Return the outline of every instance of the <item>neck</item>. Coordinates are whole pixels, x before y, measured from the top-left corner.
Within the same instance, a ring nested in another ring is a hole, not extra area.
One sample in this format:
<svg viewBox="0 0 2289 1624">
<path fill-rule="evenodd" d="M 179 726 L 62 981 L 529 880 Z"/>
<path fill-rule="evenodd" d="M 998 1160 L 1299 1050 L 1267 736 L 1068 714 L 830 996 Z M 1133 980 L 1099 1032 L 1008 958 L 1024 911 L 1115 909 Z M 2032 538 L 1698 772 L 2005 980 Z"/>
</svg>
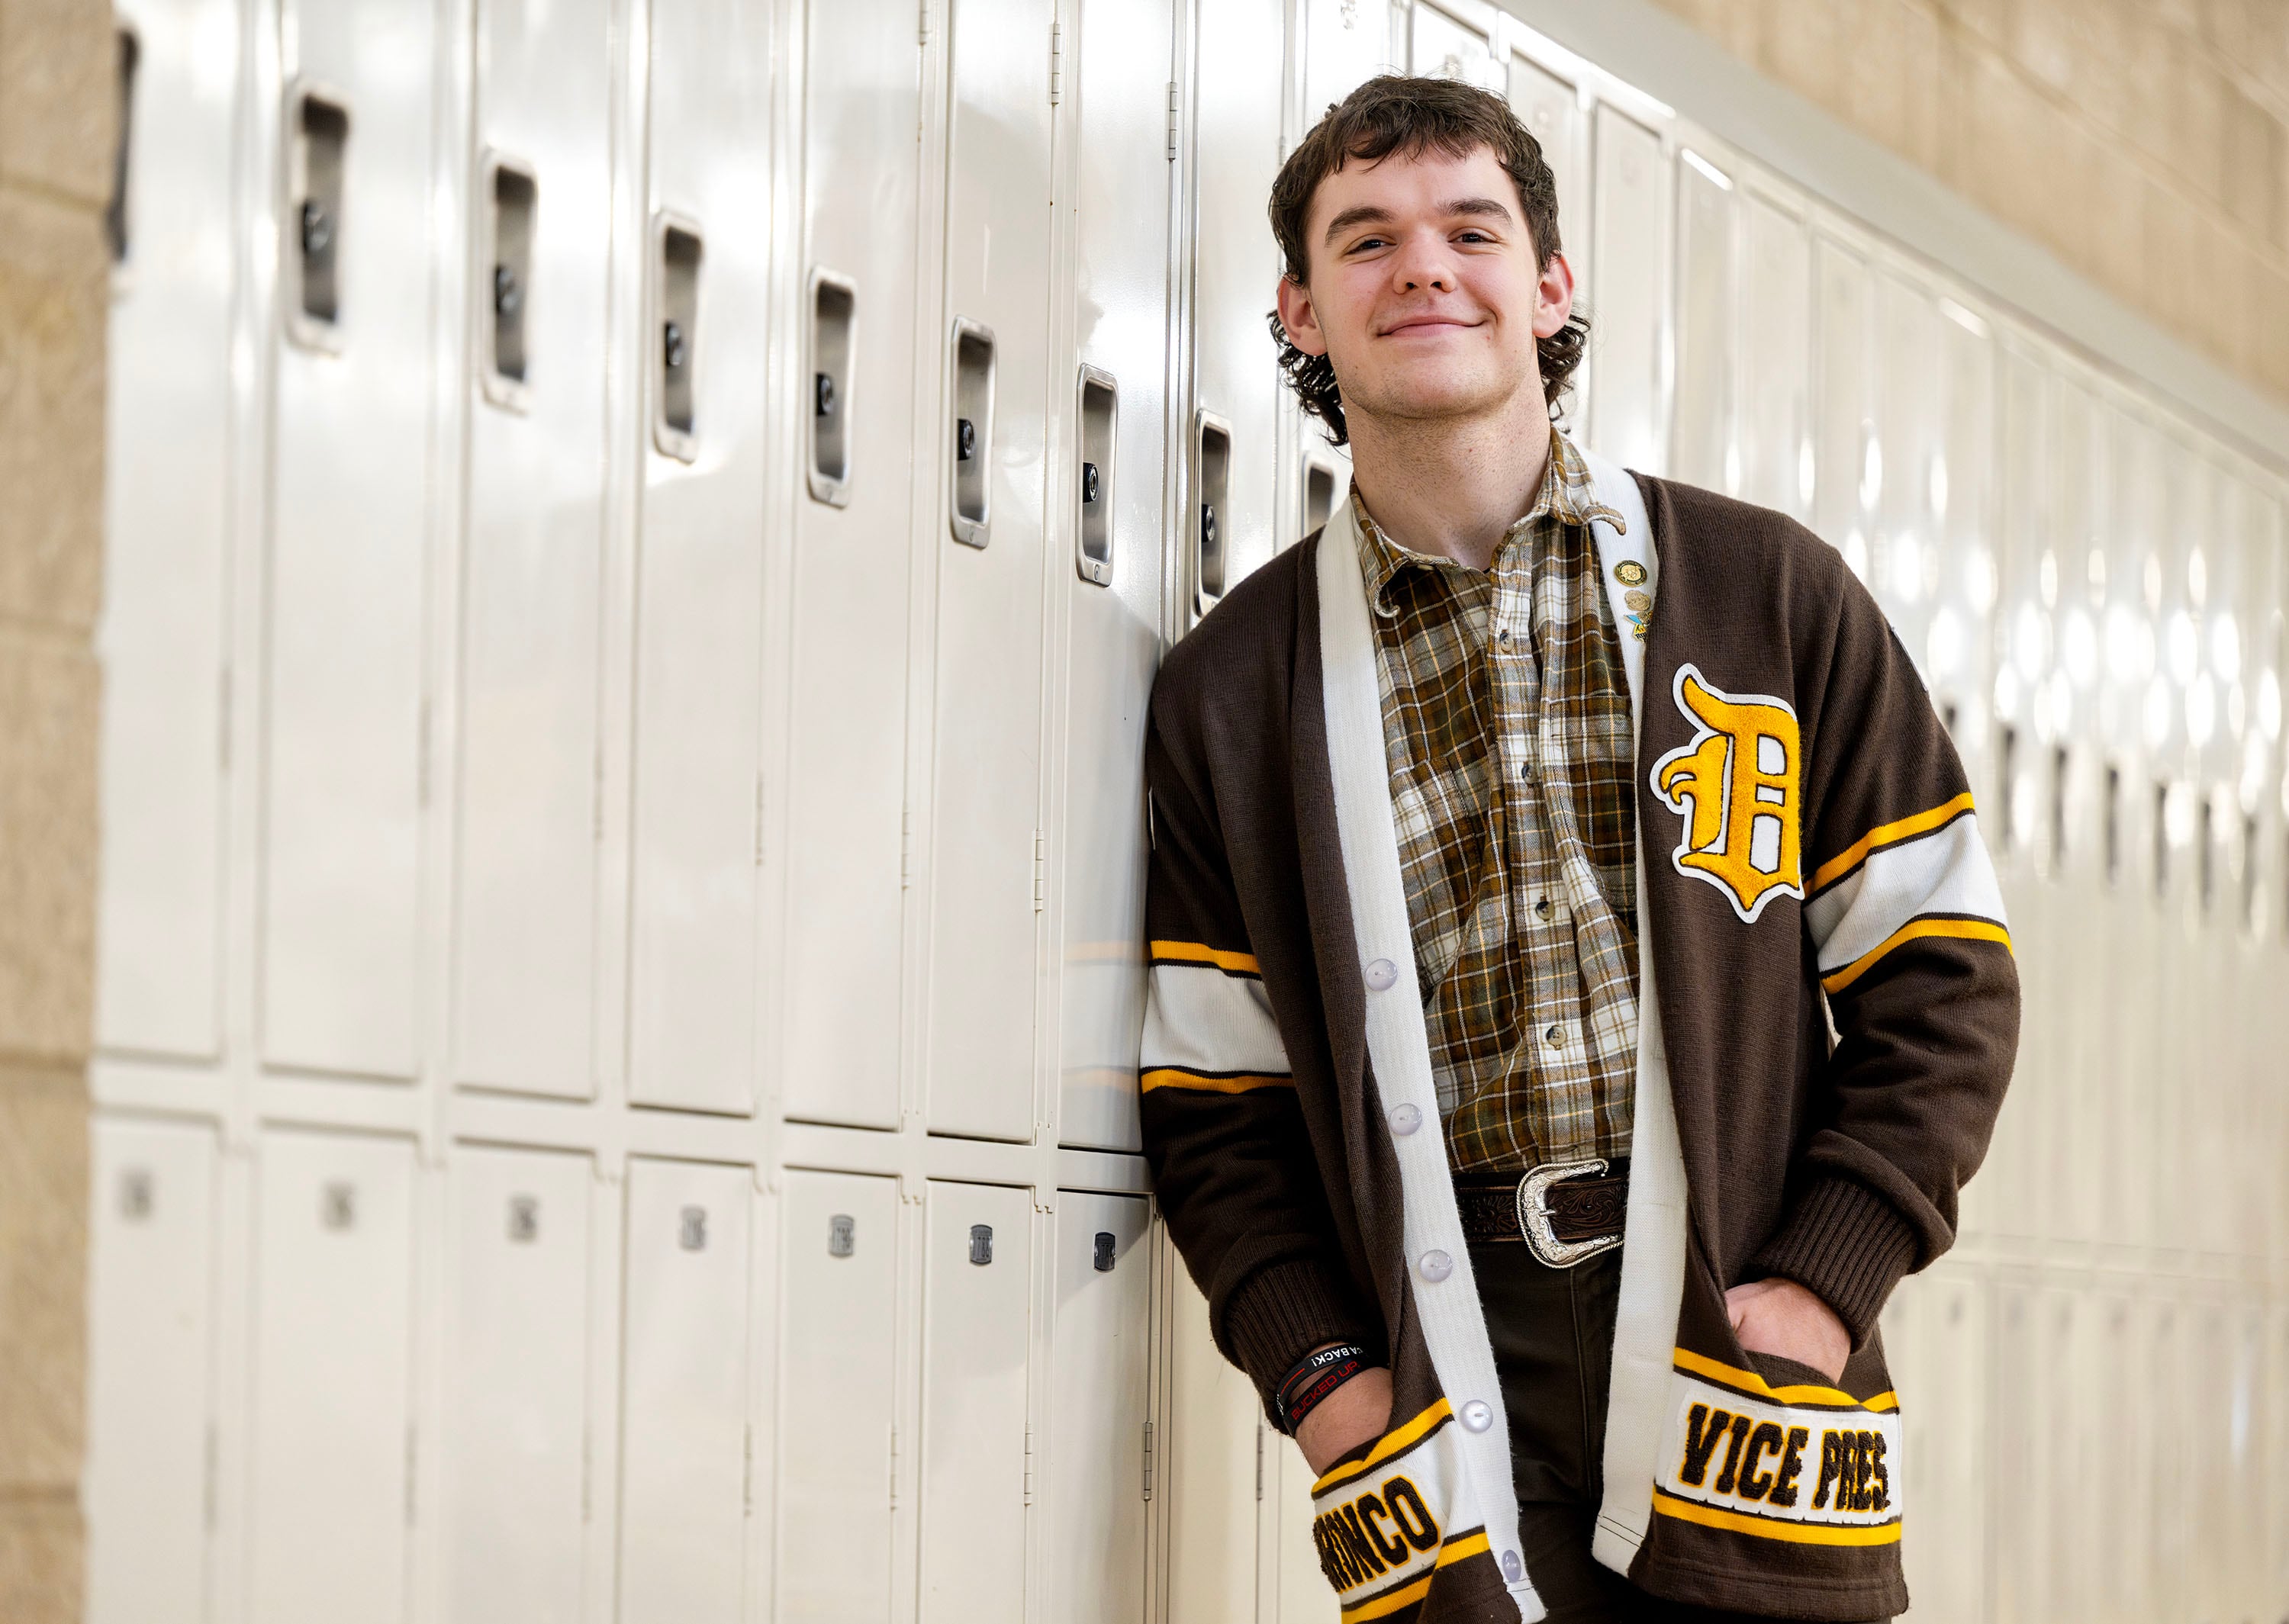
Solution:
<svg viewBox="0 0 2289 1624">
<path fill-rule="evenodd" d="M 1537 379 L 1492 413 L 1464 418 L 1397 418 L 1345 410 L 1355 476 L 1361 498 L 1379 526 L 1415 552 L 1448 557 L 1475 569 L 1488 569 L 1505 531 L 1535 502 L 1551 452 L 1548 412 Z"/>
</svg>

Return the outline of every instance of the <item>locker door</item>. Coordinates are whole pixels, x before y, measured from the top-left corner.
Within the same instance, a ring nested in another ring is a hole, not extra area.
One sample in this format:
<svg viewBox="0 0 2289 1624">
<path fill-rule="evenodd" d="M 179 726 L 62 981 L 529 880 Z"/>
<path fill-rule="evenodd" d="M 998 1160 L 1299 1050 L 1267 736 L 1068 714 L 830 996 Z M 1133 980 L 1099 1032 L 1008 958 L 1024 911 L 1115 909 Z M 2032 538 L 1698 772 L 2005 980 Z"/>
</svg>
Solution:
<svg viewBox="0 0 2289 1624">
<path fill-rule="evenodd" d="M 917 207 L 921 52 L 913 17 L 902 8 L 812 1 L 808 35 L 804 341 L 805 493 L 795 501 L 786 792 L 786 883 L 782 1047 L 785 1111 L 798 1118 L 886 1127 L 897 1124 L 900 962 L 905 792 L 908 585 L 913 535 Z"/>
<path fill-rule="evenodd" d="M 749 1236 L 753 1198 L 752 1174 L 739 1167 L 632 1158 L 627 1174 L 626 1278 L 624 1318 L 619 1624 L 730 1624 L 741 1618 L 746 1539 Z"/>
<path fill-rule="evenodd" d="M 893 1606 L 890 1577 L 895 1558 L 892 1512 L 897 1310 L 899 1203 L 894 1181 L 849 1174 L 790 1171 L 782 1207 L 782 1308 L 779 1318 L 778 1615 L 783 1624 L 855 1624 L 889 1619 Z"/>
<path fill-rule="evenodd" d="M 430 529 L 432 112 L 427 69 L 435 54 L 435 8 L 402 0 L 287 1 L 279 21 L 289 89 L 281 139 L 286 165 L 279 289 L 285 334 L 275 363 L 266 706 L 267 728 L 262 948 L 263 1055 L 275 1064 L 392 1078 L 410 1077 L 415 1066 L 416 889 L 427 731 L 422 661 L 427 537 Z"/>
<path fill-rule="evenodd" d="M 1732 495 L 1740 486 L 1740 454 L 1735 427 L 1737 209 L 1731 178 L 1688 149 L 1680 151 L 1676 172 L 1679 222 L 1678 313 L 1671 470 L 1679 480 Z"/>
<path fill-rule="evenodd" d="M 137 43 L 128 124 L 126 233 L 109 311 L 104 603 L 98 641 L 104 672 L 97 983 L 98 1039 L 102 1047 L 207 1057 L 218 1052 L 218 896 L 222 814 L 221 765 L 231 410 L 230 327 L 235 253 L 231 184 L 237 89 L 234 52 L 214 63 L 194 42 L 235 36 L 237 9 L 225 0 L 132 0 L 116 11 Z"/>
<path fill-rule="evenodd" d="M 1871 551 L 1871 586 L 1907 649 L 1919 660 L 1928 645 L 1932 595 L 1938 583 L 1940 551 L 1936 546 L 1930 495 L 1940 437 L 1938 378 L 1939 317 L 1925 291 L 1880 270 L 1874 283 L 1877 350 L 1875 522 Z"/>
<path fill-rule="evenodd" d="M 1741 454 L 1741 497 L 1805 521 L 1810 517 L 1812 467 L 1809 433 L 1810 254 L 1804 221 L 1752 194 L 1742 201 L 1744 278 L 1737 440 Z"/>
<path fill-rule="evenodd" d="M 1274 0 L 1223 0 L 1199 9 L 1193 158 L 1195 191 L 1193 315 L 1194 413 L 1189 430 L 1188 506 L 1178 531 L 1184 539 L 1194 614 L 1207 612 L 1219 595 L 1272 555 L 1278 461 L 1275 441 L 1280 378 L 1265 320 L 1283 265 L 1266 219 L 1265 203 L 1280 160 L 1280 99 L 1265 76 L 1286 52 L 1283 6 Z"/>
<path fill-rule="evenodd" d="M 1878 467 L 1870 453 L 1874 433 L 1870 403 L 1870 286 L 1866 263 L 1840 244 L 1816 235 L 1814 250 L 1814 396 L 1813 405 L 1815 470 L 1812 524 L 1862 580 L 1868 578 L 1868 534 L 1874 499 L 1869 475 Z"/>
<path fill-rule="evenodd" d="M 1994 1475 L 1985 1424 L 1988 1348 L 1982 1286 L 1975 1278 L 1942 1269 L 1908 1280 L 1885 1317 L 1884 1335 L 1900 1393 L 1905 1456 L 1902 1503 L 1918 1521 L 1918 1538 L 1903 1545 L 1917 1619 L 1948 1624 L 1974 1624 L 1985 1617 L 1986 1487 Z"/>
<path fill-rule="evenodd" d="M 87 1448 L 83 1493 L 87 1522 L 86 1617 L 90 1624 L 194 1624 L 205 1617 L 211 1403 L 214 1141 L 209 1129 L 98 1116 L 92 1127 L 87 1381 Z"/>
<path fill-rule="evenodd" d="M 1156 1468 L 1156 1488 L 1165 1474 L 1168 1529 L 1169 1619 L 1223 1620 L 1232 1617 L 1232 1598 L 1251 1595 L 1257 1570 L 1255 1435 L 1262 1410 L 1252 1383 L 1216 1350 L 1208 1331 L 1207 1302 L 1180 1266 L 1176 1264 L 1170 1334 L 1173 1343 L 1166 1445 Z"/>
<path fill-rule="evenodd" d="M 1590 204 L 1586 171 L 1589 136 L 1575 85 L 1523 56 L 1513 54 L 1508 67 L 1507 97 L 1514 112 L 1537 140 L 1556 182 L 1560 246 L 1574 271 L 1578 286 L 1586 294 L 1590 272 Z"/>
<path fill-rule="evenodd" d="M 1586 288 L 1596 336 L 1583 373 L 1587 388 L 1587 444 L 1631 467 L 1655 474 L 1664 469 L 1667 434 L 1660 386 L 1668 256 L 1662 139 L 1608 105 L 1596 108 L 1591 263 L 1595 278 Z"/>
<path fill-rule="evenodd" d="M 1360 5 L 1356 0 L 1304 0 L 1304 103 L 1303 119 L 1307 129 L 1323 118 L 1329 107 L 1376 73 L 1392 71 L 1391 22 L 1381 8 Z"/>
<path fill-rule="evenodd" d="M 461 1083 L 584 1098 L 592 1091 L 599 660 L 610 214 L 609 7 L 603 0 L 529 7 L 522 0 L 483 0 L 477 9 L 477 165 L 471 194 L 477 273 L 471 280 L 473 355 L 463 591 L 454 1076 Z"/>
<path fill-rule="evenodd" d="M 631 1098 L 642 1103 L 737 1113 L 751 1109 L 756 980 L 756 867 L 759 853 L 764 385 L 770 219 L 768 115 L 772 80 L 767 7 L 757 0 L 700 0 L 659 9 L 651 20 L 647 311 L 641 350 L 650 437 L 641 501 L 634 691 L 635 738 L 630 1007 Z"/>
<path fill-rule="evenodd" d="M 1047 1616 L 1066 1624 L 1144 1624 L 1146 1553 L 1146 1506 L 1143 1498 L 1144 1427 L 1147 1417 L 1151 1277 L 1147 1204 L 1142 1198 L 1060 1192 L 1055 1222 L 1057 1298 L 1050 1420 L 1051 1598 Z"/>
<path fill-rule="evenodd" d="M 997 1624 L 1022 1614 L 1030 1458 L 1027 1400 L 1032 1205 L 1026 1190 L 932 1181 L 928 1194 L 921 1473 L 920 1617 L 923 1624 Z"/>
<path fill-rule="evenodd" d="M 413 1452 L 409 1401 L 414 1157 L 411 1146 L 397 1140 L 271 1130 L 261 1141 L 256 1254 L 252 1437 L 253 1544 L 250 1615 L 255 1624 L 395 1624 L 405 1615 L 409 1464 Z"/>
<path fill-rule="evenodd" d="M 444 1442 L 447 1534 L 446 1618 L 466 1624 L 575 1624 L 581 1617 L 588 1489 L 586 1421 L 592 1164 L 586 1156 L 461 1147 L 453 1151 L 450 1320 Z"/>
<path fill-rule="evenodd" d="M 1507 75 L 1503 65 L 1495 60 L 1487 37 L 1429 4 L 1418 4 L 1412 9 L 1410 34 L 1412 72 L 1416 75 L 1447 77 L 1502 93 L 1507 91 Z"/>
<path fill-rule="evenodd" d="M 932 848 L 929 1124 L 935 1130 L 1016 1141 L 1030 1136 L 1037 955 L 1036 855 L 1040 837 L 1044 425 L 1050 228 L 1050 107 L 1046 86 L 1050 0 L 961 0 L 953 7 L 946 258 L 948 417 L 929 437 L 949 518 L 939 536 Z"/>
<path fill-rule="evenodd" d="M 1101 2 L 1085 12 L 1079 44 L 1079 275 L 1074 295 L 1083 367 L 1074 394 L 1073 563 L 1057 575 L 1070 608 L 1063 686 L 1066 706 L 1063 763 L 1060 1139 L 1067 1143 L 1125 1150 L 1139 1147 L 1136 1069 L 1144 1006 L 1144 869 L 1146 850 L 1142 775 L 1144 712 L 1159 653 L 1164 503 L 1169 195 L 1173 177 L 1165 146 L 1166 99 L 1172 45 L 1168 0 Z"/>
</svg>

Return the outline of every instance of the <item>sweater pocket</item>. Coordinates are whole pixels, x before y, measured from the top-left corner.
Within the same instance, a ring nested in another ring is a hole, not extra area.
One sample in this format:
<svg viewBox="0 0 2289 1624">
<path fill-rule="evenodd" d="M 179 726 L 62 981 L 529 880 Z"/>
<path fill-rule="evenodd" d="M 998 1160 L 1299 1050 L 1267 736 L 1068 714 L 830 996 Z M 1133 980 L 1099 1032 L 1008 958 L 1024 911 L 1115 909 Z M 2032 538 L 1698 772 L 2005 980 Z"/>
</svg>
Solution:
<svg viewBox="0 0 2289 1624">
<path fill-rule="evenodd" d="M 1450 1405 L 1442 1398 L 1327 1471 L 1313 1485 L 1313 1539 L 1323 1572 L 1338 1596 L 1345 1624 L 1396 1614 L 1427 1596 L 1438 1570 L 1488 1550 L 1483 1516 L 1471 1493 Z"/>
</svg>

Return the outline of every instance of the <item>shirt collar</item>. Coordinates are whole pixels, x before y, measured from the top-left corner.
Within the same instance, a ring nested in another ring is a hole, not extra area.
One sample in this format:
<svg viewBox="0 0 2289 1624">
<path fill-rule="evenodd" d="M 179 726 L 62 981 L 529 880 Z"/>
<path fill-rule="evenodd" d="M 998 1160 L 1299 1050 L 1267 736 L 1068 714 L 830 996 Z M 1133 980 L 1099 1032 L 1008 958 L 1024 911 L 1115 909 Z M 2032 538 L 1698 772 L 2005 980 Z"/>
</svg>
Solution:
<svg viewBox="0 0 2289 1624">
<path fill-rule="evenodd" d="M 1554 515 L 1564 523 L 1587 528 L 1594 521 L 1605 521 L 1618 533 L 1626 533 L 1626 522 L 1616 511 L 1597 500 L 1592 476 L 1582 454 L 1553 423 L 1551 427 L 1551 454 L 1535 504 L 1508 529 L 1504 546 L 1543 517 Z M 1353 482 L 1350 496 L 1358 530 L 1369 601 L 1377 614 L 1388 618 L 1397 612 L 1384 595 L 1389 582 L 1405 567 L 1464 569 L 1449 558 L 1418 553 L 1385 535 L 1367 510 Z"/>
</svg>

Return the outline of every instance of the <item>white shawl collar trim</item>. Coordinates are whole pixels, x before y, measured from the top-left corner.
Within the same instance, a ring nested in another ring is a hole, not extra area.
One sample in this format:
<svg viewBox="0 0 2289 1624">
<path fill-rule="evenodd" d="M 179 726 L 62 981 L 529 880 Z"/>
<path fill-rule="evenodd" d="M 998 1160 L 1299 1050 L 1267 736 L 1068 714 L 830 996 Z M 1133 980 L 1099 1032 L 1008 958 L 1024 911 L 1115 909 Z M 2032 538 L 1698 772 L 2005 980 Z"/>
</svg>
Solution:
<svg viewBox="0 0 2289 1624">
<path fill-rule="evenodd" d="M 1425 1126 L 1440 1121 L 1393 820 L 1372 629 L 1351 504 L 1340 503 L 1319 540 L 1317 571 L 1325 717 L 1340 840 L 1361 974 L 1368 980 L 1366 1035 L 1384 1112 L 1412 1103 Z M 1604 1462 L 1607 1492 L 1593 1540 L 1593 1556 L 1607 1566 L 1626 1572 L 1648 1525 L 1686 1262 L 1686 1181 L 1660 1028 L 1640 828 L 1639 832 L 1639 1026 L 1631 1171 Z M 1519 1553 L 1508 1423 L 1467 1246 L 1464 1243 L 1442 1131 L 1391 1136 L 1400 1174 L 1408 1275 L 1437 1376 L 1458 1417 L 1474 1402 L 1487 1405 L 1491 1423 L 1479 1432 L 1463 1429 L 1464 1455 L 1497 1564 L 1526 1624 L 1545 1616 Z M 1645 644 L 1631 633 L 1616 568 L 1630 561 L 1643 568 L 1642 591 L 1658 593 L 1658 562 L 1641 494 L 1631 474 L 1609 460 L 1585 454 L 1600 502 L 1622 515 L 1624 532 L 1602 521 L 1593 526 L 1603 579 L 1622 641 L 1634 718 L 1642 728 Z M 1434 1285 L 1416 1267 L 1433 1251 L 1450 1259 L 1451 1273 Z"/>
</svg>

